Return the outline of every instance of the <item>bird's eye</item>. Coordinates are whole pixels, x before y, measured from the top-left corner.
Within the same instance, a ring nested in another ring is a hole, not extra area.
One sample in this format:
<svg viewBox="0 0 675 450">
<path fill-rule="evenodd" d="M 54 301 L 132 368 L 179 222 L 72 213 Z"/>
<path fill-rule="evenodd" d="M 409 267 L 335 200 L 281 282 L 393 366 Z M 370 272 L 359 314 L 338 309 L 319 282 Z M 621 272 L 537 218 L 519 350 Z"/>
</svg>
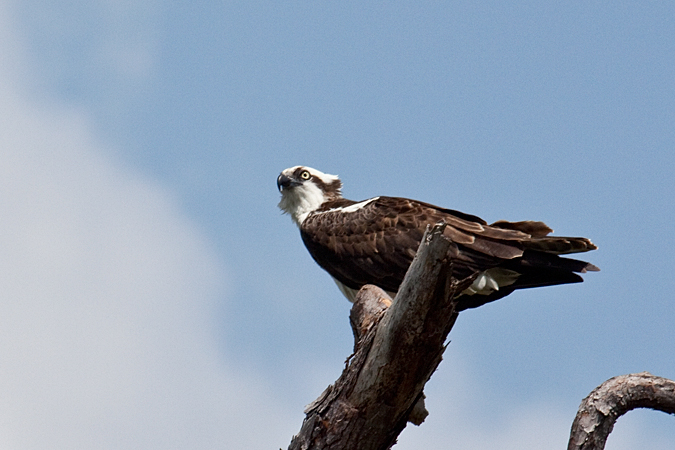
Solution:
<svg viewBox="0 0 675 450">
<path fill-rule="evenodd" d="M 308 180 L 312 177 L 311 176 L 309 172 L 305 170 L 306 171 L 301 172 L 300 177 L 304 180 Z"/>
</svg>

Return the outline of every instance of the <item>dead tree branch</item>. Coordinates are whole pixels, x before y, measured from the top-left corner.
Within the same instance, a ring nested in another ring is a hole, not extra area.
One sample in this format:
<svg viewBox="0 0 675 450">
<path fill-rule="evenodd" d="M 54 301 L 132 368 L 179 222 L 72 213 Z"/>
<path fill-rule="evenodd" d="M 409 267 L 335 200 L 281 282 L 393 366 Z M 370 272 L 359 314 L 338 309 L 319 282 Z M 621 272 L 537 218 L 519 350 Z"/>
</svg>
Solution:
<svg viewBox="0 0 675 450">
<path fill-rule="evenodd" d="M 292 439 L 289 450 L 334 449 L 384 450 L 392 446 L 408 421 L 420 424 L 426 415 L 423 405 L 423 388 L 441 361 L 446 339 L 457 318 L 453 296 L 468 286 L 472 280 L 454 281 L 451 276 L 451 264 L 446 255 L 453 244 L 441 235 L 445 225 L 437 225 L 427 232 L 394 302 L 380 289 L 374 286 L 366 286 L 359 292 L 350 318 L 356 339 L 355 350 L 340 378 L 306 409 L 306 416 L 299 434 Z"/>
<path fill-rule="evenodd" d="M 675 415 L 675 382 L 664 378 L 654 376 L 647 372 L 625 375 L 612 378 L 602 384 L 592 391 L 582 402 L 573 424 L 567 450 L 603 450 L 607 439 L 618 417 L 635 408 L 650 408 Z"/>
</svg>

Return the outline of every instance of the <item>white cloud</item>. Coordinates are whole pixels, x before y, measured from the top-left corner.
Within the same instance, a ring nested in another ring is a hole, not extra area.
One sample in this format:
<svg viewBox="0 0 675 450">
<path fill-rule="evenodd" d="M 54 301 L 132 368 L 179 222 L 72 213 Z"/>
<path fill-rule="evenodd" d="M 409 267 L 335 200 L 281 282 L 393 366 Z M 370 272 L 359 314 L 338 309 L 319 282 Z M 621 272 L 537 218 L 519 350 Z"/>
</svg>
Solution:
<svg viewBox="0 0 675 450">
<path fill-rule="evenodd" d="M 3 449 L 246 448 L 284 446 L 290 438 L 289 423 L 284 429 L 283 413 L 262 380 L 228 366 L 224 356 L 216 349 L 216 332 L 212 314 L 226 294 L 226 271 L 197 228 L 185 217 L 165 189 L 111 159 L 88 125 L 86 114 L 61 107 L 46 107 L 26 99 L 16 74 L 21 74 L 19 46 L 4 10 L 0 4 L 0 62 L 0 193 L 0 409 L 0 445 Z"/>
</svg>

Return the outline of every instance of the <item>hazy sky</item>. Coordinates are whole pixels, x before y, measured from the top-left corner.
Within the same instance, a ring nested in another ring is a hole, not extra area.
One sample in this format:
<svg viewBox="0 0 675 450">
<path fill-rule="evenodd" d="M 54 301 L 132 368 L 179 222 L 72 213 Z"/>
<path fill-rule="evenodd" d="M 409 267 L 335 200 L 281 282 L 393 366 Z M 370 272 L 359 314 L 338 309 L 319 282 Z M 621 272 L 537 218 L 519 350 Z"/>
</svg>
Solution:
<svg viewBox="0 0 675 450">
<path fill-rule="evenodd" d="M 671 288 L 675 257 L 675 6 L 665 2 L 371 2 L 249 2 L 0 0 L 0 449 L 284 449 L 301 426 L 303 408 L 337 378 L 352 347 L 348 303 L 303 248 L 297 228 L 277 208 L 276 176 L 286 167 L 302 164 L 342 176 L 345 196 L 358 200 L 381 194 L 411 197 L 496 220 L 543 220 L 561 235 L 589 236 L 601 249 L 584 256 L 602 269 L 580 284 L 519 292 L 491 305 L 461 313 L 443 361 L 427 387 L 428 421 L 403 431 L 397 449 L 563 449 L 580 400 L 611 376 L 640 371 L 675 379 L 675 308 Z M 607 450 L 675 447 L 675 417 L 636 410 L 618 421 Z"/>
</svg>

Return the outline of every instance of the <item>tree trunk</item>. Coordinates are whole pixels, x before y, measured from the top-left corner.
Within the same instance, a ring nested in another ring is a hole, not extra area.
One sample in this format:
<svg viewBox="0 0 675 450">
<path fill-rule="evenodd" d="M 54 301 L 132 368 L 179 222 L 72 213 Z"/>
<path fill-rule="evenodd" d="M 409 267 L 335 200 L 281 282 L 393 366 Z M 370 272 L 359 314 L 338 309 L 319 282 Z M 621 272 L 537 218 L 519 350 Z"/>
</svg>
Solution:
<svg viewBox="0 0 675 450">
<path fill-rule="evenodd" d="M 452 243 L 441 235 L 445 225 L 441 224 L 427 230 L 416 256 L 401 286 L 394 302 L 379 288 L 370 285 L 362 288 L 352 309 L 351 320 L 355 336 L 355 350 L 340 378 L 306 409 L 306 416 L 299 434 L 292 439 L 289 450 L 330 449 L 384 450 L 392 447 L 408 420 L 420 424 L 427 415 L 423 405 L 423 388 L 442 359 L 446 338 L 456 320 L 454 294 L 466 288 L 473 280 L 469 279 L 458 282 L 451 277 L 451 265 L 446 256 Z"/>
</svg>

